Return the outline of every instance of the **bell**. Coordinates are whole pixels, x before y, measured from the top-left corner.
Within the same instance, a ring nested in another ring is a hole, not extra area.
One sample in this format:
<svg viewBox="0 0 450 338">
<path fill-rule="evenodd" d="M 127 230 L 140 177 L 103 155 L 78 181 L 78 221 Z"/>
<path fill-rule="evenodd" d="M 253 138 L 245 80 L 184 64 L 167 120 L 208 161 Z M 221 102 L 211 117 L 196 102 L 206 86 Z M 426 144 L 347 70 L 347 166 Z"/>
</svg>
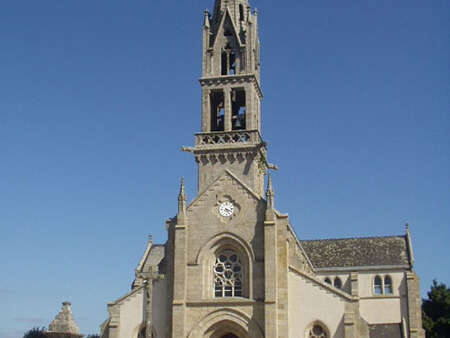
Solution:
<svg viewBox="0 0 450 338">
<path fill-rule="evenodd" d="M 242 127 L 242 125 L 241 118 L 237 118 L 235 122 L 235 128 L 237 129 L 241 129 Z"/>
</svg>

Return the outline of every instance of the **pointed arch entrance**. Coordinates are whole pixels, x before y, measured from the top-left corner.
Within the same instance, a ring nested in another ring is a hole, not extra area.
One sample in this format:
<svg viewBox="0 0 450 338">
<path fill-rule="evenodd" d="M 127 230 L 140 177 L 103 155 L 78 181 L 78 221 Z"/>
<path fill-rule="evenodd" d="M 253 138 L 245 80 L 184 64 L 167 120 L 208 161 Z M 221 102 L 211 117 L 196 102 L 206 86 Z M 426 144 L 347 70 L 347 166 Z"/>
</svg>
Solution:
<svg viewBox="0 0 450 338">
<path fill-rule="evenodd" d="M 250 337 L 246 329 L 235 322 L 227 320 L 223 320 L 213 325 L 205 332 L 204 337 L 213 338 L 250 338 Z"/>
<path fill-rule="evenodd" d="M 222 338 L 240 338 L 238 337 L 232 333 L 228 333 L 230 334 L 226 334 L 221 337 Z"/>
<path fill-rule="evenodd" d="M 259 325 L 246 314 L 237 310 L 228 308 L 214 311 L 210 313 L 197 323 L 188 336 L 188 338 L 196 338 L 198 337 L 207 338 L 264 338 L 263 332 Z"/>
</svg>

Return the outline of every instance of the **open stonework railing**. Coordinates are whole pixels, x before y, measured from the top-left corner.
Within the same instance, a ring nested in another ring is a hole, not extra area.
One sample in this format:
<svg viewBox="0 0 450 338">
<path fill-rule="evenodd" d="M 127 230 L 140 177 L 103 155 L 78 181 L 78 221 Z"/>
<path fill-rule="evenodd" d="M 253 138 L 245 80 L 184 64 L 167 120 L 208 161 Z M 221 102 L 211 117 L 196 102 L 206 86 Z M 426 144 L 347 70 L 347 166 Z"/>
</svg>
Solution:
<svg viewBox="0 0 450 338">
<path fill-rule="evenodd" d="M 237 131 L 231 131 L 225 132 L 221 131 L 217 132 L 199 133 L 195 135 L 195 145 L 200 147 L 205 146 L 222 145 L 237 144 L 235 145 L 244 144 L 258 144 L 262 142 L 261 135 L 260 137 L 259 131 L 255 130 L 248 131 L 246 130 L 241 130 Z"/>
</svg>

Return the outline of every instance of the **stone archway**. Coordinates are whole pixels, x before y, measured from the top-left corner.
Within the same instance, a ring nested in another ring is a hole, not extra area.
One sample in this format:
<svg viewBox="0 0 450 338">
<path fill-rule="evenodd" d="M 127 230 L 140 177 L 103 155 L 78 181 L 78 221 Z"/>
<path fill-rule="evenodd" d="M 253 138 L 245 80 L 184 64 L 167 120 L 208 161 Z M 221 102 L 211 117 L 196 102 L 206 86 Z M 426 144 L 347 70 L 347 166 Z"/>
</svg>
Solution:
<svg viewBox="0 0 450 338">
<path fill-rule="evenodd" d="M 235 322 L 227 320 L 223 320 L 213 325 L 208 329 L 206 331 L 204 335 L 205 338 L 250 338 L 247 329 L 246 329 Z"/>
<path fill-rule="evenodd" d="M 264 336 L 263 332 L 256 322 L 255 322 L 244 313 L 233 309 L 220 309 L 210 313 L 197 323 L 188 336 L 188 338 L 196 338 L 198 337 L 207 338 L 263 338 Z"/>
</svg>

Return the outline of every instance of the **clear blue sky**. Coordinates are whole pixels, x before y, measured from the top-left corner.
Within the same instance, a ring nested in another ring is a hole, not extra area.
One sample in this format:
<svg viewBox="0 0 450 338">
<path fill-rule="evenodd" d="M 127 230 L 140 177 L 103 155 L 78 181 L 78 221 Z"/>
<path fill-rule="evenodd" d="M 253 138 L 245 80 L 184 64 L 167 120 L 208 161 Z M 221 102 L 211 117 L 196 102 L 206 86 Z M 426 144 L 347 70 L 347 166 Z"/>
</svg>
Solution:
<svg viewBox="0 0 450 338">
<path fill-rule="evenodd" d="M 200 97 L 201 27 L 204 8 L 213 6 L 213 0 L 175 1 L 68 1 L 50 0 L 30 1 L 2 0 L 0 8 L 0 250 L 0 338 L 17 338 L 32 326 L 48 326 L 64 300 L 72 301 L 74 314 L 83 334 L 94 333 L 107 316 L 106 304 L 127 292 L 150 233 L 162 244 L 166 238 L 164 220 L 175 215 L 180 177 L 185 176 L 189 200 L 196 195 L 196 165 L 191 155 L 178 151 L 181 145 L 193 145 L 193 134 L 200 129 Z M 288 214 L 300 239 L 329 238 L 404 234 L 404 223 L 411 223 L 417 270 L 422 280 L 423 296 L 434 278 L 449 284 L 450 228 L 450 162 L 449 59 L 450 4 L 447 0 L 313 1 L 283 1 L 253 0 L 251 4 L 259 9 L 262 47 L 263 137 L 269 144 L 269 160 L 281 168 L 274 176 L 277 209 Z"/>
</svg>

